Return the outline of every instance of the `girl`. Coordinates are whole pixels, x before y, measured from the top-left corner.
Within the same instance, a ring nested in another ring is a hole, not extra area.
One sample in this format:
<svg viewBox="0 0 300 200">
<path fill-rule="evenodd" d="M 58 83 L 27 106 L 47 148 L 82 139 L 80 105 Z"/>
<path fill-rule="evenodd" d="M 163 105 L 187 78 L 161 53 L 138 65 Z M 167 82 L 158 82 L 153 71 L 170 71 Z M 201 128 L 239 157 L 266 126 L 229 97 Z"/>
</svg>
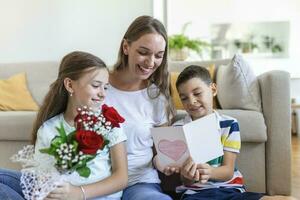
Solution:
<svg viewBox="0 0 300 200">
<path fill-rule="evenodd" d="M 159 183 L 160 181 L 156 169 L 153 168 L 152 162 L 153 154 L 152 149 L 153 145 L 153 141 L 150 134 L 150 127 L 165 125 L 174 113 L 174 109 L 171 102 L 169 88 L 169 76 L 167 64 L 167 48 L 168 44 L 166 31 L 163 25 L 157 20 L 149 16 L 141 16 L 134 20 L 127 30 L 123 38 L 120 46 L 118 59 L 113 71 L 108 78 L 110 83 L 107 93 L 106 103 L 115 107 L 126 120 L 123 127 L 128 139 L 127 141 L 129 185 L 124 191 L 122 200 L 142 200 L 153 199 L 168 200 L 172 198 L 162 193 Z"/>
<path fill-rule="evenodd" d="M 108 85 L 108 71 L 104 62 L 97 57 L 91 54 L 83 52 L 72 52 L 64 57 L 60 65 L 58 77 L 56 81 L 52 84 L 38 113 L 36 121 L 33 128 L 33 142 L 35 145 L 35 157 L 41 156 L 39 149 L 49 147 L 52 140 L 57 133 L 55 129 L 62 122 L 67 134 L 75 130 L 74 123 L 74 119 L 77 113 L 76 109 L 85 105 L 95 110 L 99 108 L 105 97 L 106 93 L 105 91 Z M 114 128 L 110 134 L 111 137 L 109 145 L 110 151 L 99 154 L 91 161 L 86 164 L 91 169 L 91 173 L 89 177 L 85 178 L 78 176 L 61 185 L 47 196 L 45 200 L 64 199 L 86 199 L 90 198 L 97 199 L 120 199 L 122 193 L 117 191 L 122 190 L 127 184 L 127 164 L 126 151 L 124 143 L 126 137 L 120 128 Z M 5 171 L 0 170 L 1 178 L 0 182 L 13 189 L 6 191 L 1 191 L 0 197 L 9 197 L 12 199 L 22 199 L 23 195 L 21 191 L 20 184 L 15 183 L 20 181 L 20 172 Z"/>
</svg>

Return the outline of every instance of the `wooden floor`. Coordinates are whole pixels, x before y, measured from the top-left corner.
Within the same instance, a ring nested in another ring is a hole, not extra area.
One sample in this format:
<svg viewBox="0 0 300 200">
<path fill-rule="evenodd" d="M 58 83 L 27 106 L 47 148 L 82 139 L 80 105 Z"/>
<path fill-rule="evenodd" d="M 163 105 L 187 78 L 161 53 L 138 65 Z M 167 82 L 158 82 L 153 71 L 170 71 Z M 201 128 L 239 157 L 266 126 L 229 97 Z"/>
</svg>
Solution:
<svg viewBox="0 0 300 200">
<path fill-rule="evenodd" d="M 292 139 L 292 196 L 300 200 L 300 134 L 297 138 L 297 136 L 293 136 Z"/>
</svg>

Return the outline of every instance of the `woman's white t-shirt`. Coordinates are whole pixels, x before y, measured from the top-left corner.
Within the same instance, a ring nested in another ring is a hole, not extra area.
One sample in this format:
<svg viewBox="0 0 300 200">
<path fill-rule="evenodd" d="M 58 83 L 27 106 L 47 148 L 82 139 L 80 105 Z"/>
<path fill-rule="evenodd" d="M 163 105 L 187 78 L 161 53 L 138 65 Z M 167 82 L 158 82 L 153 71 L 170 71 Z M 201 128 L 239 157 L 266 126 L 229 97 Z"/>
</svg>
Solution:
<svg viewBox="0 0 300 200">
<path fill-rule="evenodd" d="M 136 91 L 124 91 L 117 89 L 110 85 L 108 88 L 105 102 L 107 105 L 115 107 L 123 118 L 125 118 L 125 122 L 122 124 L 123 130 L 127 136 L 127 141 L 126 141 L 128 157 L 128 165 L 129 185 L 142 182 L 151 183 L 160 183 L 157 172 L 153 167 L 152 164 L 153 151 L 152 150 L 153 142 L 150 131 L 150 128 L 161 125 L 167 122 L 167 119 L 165 110 L 166 101 L 163 95 L 160 94 L 156 99 L 152 99 L 148 96 L 147 89 L 148 88 Z M 151 85 L 149 92 L 154 93 L 158 92 L 158 88 L 154 85 Z"/>
<path fill-rule="evenodd" d="M 111 163 L 110 159 L 109 148 L 117 144 L 126 140 L 126 136 L 122 130 L 122 128 L 115 128 L 107 135 L 109 136 L 108 140 L 109 140 L 108 149 L 107 147 L 92 160 L 87 163 L 87 166 L 90 168 L 91 172 L 90 176 L 88 178 L 82 177 L 75 171 L 67 177 L 67 181 L 74 185 L 84 185 L 97 182 L 111 176 L 112 172 L 111 167 Z M 53 158 L 53 167 L 55 162 L 53 157 L 39 152 L 39 149 L 45 148 L 49 148 L 52 140 L 58 133 L 55 127 L 60 127 L 61 121 L 67 134 L 75 130 L 75 127 L 70 126 L 64 119 L 63 114 L 59 114 L 43 123 L 43 124 L 39 129 L 37 134 L 37 138 L 35 146 L 35 156 L 34 154 L 36 160 L 42 160 L 46 156 Z M 108 197 L 117 198 L 122 196 L 122 191 L 106 196 Z M 96 199 L 102 199 L 101 198 L 93 198 Z"/>
</svg>

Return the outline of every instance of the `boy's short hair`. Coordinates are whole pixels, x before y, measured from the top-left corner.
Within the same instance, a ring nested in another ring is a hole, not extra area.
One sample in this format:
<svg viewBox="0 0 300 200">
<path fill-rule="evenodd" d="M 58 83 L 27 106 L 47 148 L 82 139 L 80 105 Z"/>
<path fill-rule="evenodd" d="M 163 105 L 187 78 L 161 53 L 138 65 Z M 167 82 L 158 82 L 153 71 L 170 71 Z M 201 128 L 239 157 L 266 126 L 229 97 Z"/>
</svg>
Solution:
<svg viewBox="0 0 300 200">
<path fill-rule="evenodd" d="M 212 79 L 211 79 L 209 71 L 204 67 L 195 65 L 191 65 L 187 67 L 179 74 L 179 75 L 176 82 L 176 88 L 178 89 L 179 86 L 189 80 L 193 78 L 198 78 L 202 80 L 202 81 L 208 85 L 209 85 L 212 83 Z"/>
</svg>

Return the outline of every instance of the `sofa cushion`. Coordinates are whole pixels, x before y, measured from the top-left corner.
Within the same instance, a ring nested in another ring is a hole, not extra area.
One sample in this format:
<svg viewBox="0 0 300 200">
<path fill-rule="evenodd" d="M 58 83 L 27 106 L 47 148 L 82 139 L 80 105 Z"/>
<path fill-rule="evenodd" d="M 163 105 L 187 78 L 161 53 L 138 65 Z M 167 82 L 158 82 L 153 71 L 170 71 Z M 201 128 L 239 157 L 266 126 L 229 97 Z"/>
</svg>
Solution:
<svg viewBox="0 0 300 200">
<path fill-rule="evenodd" d="M 26 74 L 29 91 L 30 91 L 35 101 L 36 101 L 40 106 L 42 102 L 44 97 L 48 91 L 49 89 L 50 84 L 56 80 L 58 72 L 59 63 L 55 62 L 27 62 L 29 63 L 23 62 L 25 63 L 0 63 L 0 78 L 3 79 L 7 78 L 13 75 L 21 72 L 25 72 Z"/>
<path fill-rule="evenodd" d="M 239 123 L 240 129 L 241 138 L 242 142 L 266 142 L 267 140 L 267 130 L 263 115 L 261 112 L 244 110 L 218 110 L 219 113 L 230 116 L 236 118 Z"/>
<path fill-rule="evenodd" d="M 17 110 L 19 111 L 23 110 L 24 111 L 35 111 L 38 109 L 38 105 L 36 103 L 33 99 L 29 91 L 28 91 L 26 78 L 25 73 L 19 73 L 7 79 L 1 80 L 0 81 L 0 110 L 3 111 L 13 111 Z"/>
<path fill-rule="evenodd" d="M 261 113 L 261 100 L 259 84 L 257 79 L 254 73 L 251 68 L 245 60 L 239 55 L 235 55 L 232 60 L 230 64 L 226 66 L 220 66 L 217 72 L 216 81 L 218 89 L 218 93 L 217 97 L 222 109 L 238 109 L 260 111 Z"/>
<path fill-rule="evenodd" d="M 0 112 L 0 125 L 1 129 L 0 140 L 12 140 L 17 141 L 21 140 L 23 141 L 27 141 L 31 140 L 31 133 L 34 121 L 36 116 L 36 112 L 32 111 L 8 111 L 4 112 Z"/>
</svg>

